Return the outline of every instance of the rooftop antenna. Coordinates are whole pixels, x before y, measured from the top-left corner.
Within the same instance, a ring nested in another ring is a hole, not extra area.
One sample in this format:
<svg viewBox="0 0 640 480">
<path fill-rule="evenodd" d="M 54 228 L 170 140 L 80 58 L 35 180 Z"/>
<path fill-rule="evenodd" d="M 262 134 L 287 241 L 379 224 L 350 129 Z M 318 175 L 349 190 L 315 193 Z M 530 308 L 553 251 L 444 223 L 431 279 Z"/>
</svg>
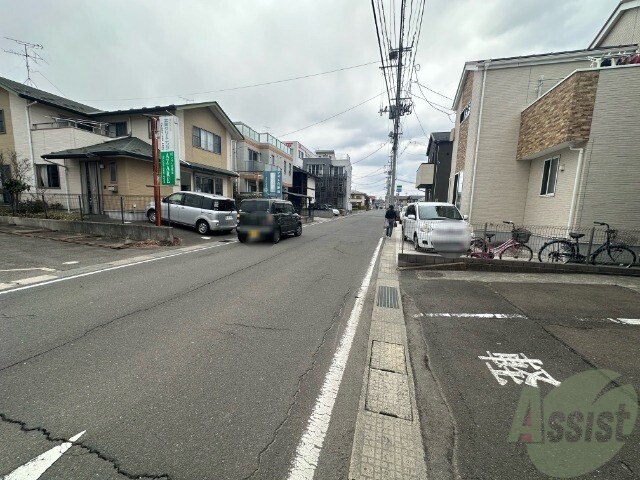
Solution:
<svg viewBox="0 0 640 480">
<path fill-rule="evenodd" d="M 30 58 L 36 65 L 40 59 L 46 63 L 48 63 L 34 50 L 43 49 L 43 45 L 26 42 L 8 37 L 3 37 L 25 47 L 24 48 L 24 53 L 12 50 L 3 49 L 5 52 L 24 57 L 27 71 L 27 79 L 23 82 L 24 84 L 36 87 L 36 85 L 31 78 L 31 68 L 29 62 Z"/>
</svg>

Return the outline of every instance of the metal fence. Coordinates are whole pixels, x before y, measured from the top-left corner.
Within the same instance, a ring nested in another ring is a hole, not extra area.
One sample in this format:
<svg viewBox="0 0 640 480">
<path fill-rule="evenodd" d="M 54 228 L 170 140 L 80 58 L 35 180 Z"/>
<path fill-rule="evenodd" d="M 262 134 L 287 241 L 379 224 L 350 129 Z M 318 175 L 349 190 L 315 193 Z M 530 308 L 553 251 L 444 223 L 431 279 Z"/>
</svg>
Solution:
<svg viewBox="0 0 640 480">
<path fill-rule="evenodd" d="M 579 240 L 580 253 L 588 257 L 592 253 L 599 247 L 606 242 L 606 227 L 597 225 L 575 229 L 570 229 L 566 227 L 556 226 L 524 225 L 517 225 L 517 229 L 524 229 L 531 233 L 526 244 L 532 249 L 534 256 L 533 260 L 537 260 L 538 252 L 546 242 L 555 239 L 565 239 L 575 244 L 575 239 L 570 238 L 569 233 L 585 234 Z M 489 243 L 490 248 L 498 247 L 512 237 L 512 226 L 501 222 L 489 222 L 480 224 L 472 224 L 473 232 L 473 237 L 483 238 L 487 239 L 487 235 L 491 236 Z M 628 247 L 635 252 L 640 263 L 640 230 L 617 230 L 614 225 L 609 226 L 617 232 L 611 239 L 611 243 L 621 243 Z M 406 224 L 403 228 L 403 233 L 407 240 L 412 241 L 414 232 L 405 228 Z"/>
<path fill-rule="evenodd" d="M 146 220 L 146 215 L 149 205 L 153 204 L 154 196 L 136 195 L 102 195 L 98 196 L 48 193 L 33 193 L 27 192 L 22 194 L 16 205 L 11 205 L 10 201 L 5 200 L 4 206 L 1 202 L 0 207 L 5 213 L 44 218 L 79 220 L 85 221 L 89 220 L 120 221 L 121 223 Z"/>
</svg>

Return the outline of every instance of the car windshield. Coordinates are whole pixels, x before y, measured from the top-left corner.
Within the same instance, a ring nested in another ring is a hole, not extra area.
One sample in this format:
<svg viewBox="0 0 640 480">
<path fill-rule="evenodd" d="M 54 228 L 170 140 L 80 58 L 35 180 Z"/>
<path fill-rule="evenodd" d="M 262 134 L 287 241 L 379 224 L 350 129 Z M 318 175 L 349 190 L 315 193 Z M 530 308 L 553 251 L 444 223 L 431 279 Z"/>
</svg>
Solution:
<svg viewBox="0 0 640 480">
<path fill-rule="evenodd" d="M 266 200 L 253 200 L 249 201 L 244 201 L 241 203 L 240 210 L 244 212 L 248 212 L 267 211 L 269 210 L 269 202 Z"/>
<path fill-rule="evenodd" d="M 419 215 L 420 219 L 427 220 L 448 219 L 459 220 L 463 219 L 461 215 L 455 206 L 451 205 L 419 205 Z"/>
</svg>

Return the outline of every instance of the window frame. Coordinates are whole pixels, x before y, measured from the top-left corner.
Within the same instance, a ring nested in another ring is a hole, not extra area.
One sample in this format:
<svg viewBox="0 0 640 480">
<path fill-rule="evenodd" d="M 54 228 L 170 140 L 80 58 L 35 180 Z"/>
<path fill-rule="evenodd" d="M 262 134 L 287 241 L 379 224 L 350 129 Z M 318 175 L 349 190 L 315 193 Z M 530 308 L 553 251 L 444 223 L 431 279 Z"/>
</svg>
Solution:
<svg viewBox="0 0 640 480">
<path fill-rule="evenodd" d="M 4 110 L 2 109 L 0 109 L 0 134 L 6 134 L 6 124 L 4 114 Z"/>
<path fill-rule="evenodd" d="M 557 186 L 560 156 L 556 156 L 545 160 L 543 164 L 541 185 L 540 190 L 540 196 L 545 197 L 554 197 L 557 190 Z M 550 190 L 550 182 L 553 181 L 553 185 Z"/>
<path fill-rule="evenodd" d="M 222 137 L 214 133 L 194 125 L 192 128 L 192 146 L 212 153 L 222 155 Z"/>
<path fill-rule="evenodd" d="M 59 169 L 59 165 L 55 164 L 36 164 L 36 180 L 38 188 L 53 189 L 61 189 L 61 182 Z M 52 176 L 51 177 L 50 172 L 54 172 L 55 170 L 55 176 L 54 174 L 53 179 L 58 181 L 53 183 L 57 183 L 57 185 L 52 185 Z M 43 177 L 43 169 L 46 173 L 46 183 L 45 181 L 45 177 Z"/>
<path fill-rule="evenodd" d="M 118 178 L 117 173 L 117 162 L 113 161 L 115 162 L 109 162 L 109 175 L 110 183 L 115 184 L 116 184 L 118 180 L 116 179 Z"/>
</svg>

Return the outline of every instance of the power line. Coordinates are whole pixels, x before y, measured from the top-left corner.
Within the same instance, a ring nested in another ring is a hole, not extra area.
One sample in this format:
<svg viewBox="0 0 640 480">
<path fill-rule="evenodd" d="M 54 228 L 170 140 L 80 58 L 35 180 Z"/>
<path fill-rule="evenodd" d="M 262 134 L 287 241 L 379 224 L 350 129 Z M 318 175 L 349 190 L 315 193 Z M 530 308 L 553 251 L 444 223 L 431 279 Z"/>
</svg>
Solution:
<svg viewBox="0 0 640 480">
<path fill-rule="evenodd" d="M 419 86 L 424 88 L 440 96 L 449 100 L 453 101 L 454 99 L 447 96 L 428 87 L 419 83 L 418 79 L 417 78 L 417 73 L 416 75 L 416 82 Z"/>
<path fill-rule="evenodd" d="M 277 135 L 278 138 L 287 136 L 301 131 L 312 127 L 325 122 L 338 116 L 348 112 L 370 101 L 379 97 L 382 93 L 379 93 L 374 96 L 348 109 L 317 122 L 302 128 L 285 134 Z"/>
<path fill-rule="evenodd" d="M 387 142 L 385 142 L 377 149 L 373 152 L 361 159 L 357 161 L 350 163 L 353 165 L 361 162 L 365 160 L 373 155 L 379 151 L 386 145 L 389 143 Z"/>
<path fill-rule="evenodd" d="M 375 61 L 323 72 L 284 79 L 248 85 L 215 90 L 179 94 L 163 96 L 143 97 L 112 99 L 89 99 L 81 100 L 86 102 L 119 101 L 142 100 L 146 100 L 168 98 L 195 95 L 200 95 L 245 89 L 288 82 L 303 79 L 329 74 L 361 67 L 375 64 L 379 62 Z"/>
</svg>

